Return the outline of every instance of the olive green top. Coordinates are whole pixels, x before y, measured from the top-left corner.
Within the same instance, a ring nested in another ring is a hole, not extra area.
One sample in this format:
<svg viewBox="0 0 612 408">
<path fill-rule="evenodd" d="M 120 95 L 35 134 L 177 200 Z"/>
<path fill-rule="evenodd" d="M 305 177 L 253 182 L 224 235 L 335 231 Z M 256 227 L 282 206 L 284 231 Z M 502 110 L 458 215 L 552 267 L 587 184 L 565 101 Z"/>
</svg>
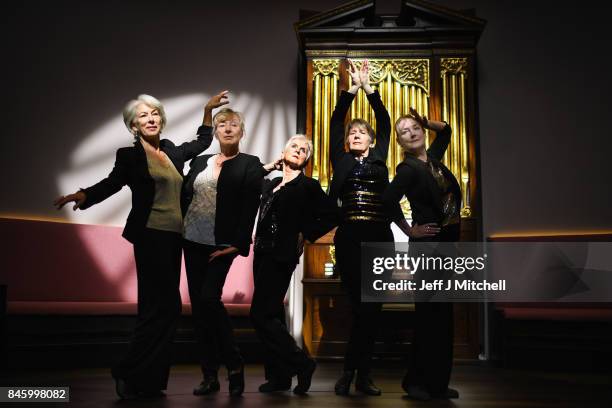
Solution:
<svg viewBox="0 0 612 408">
<path fill-rule="evenodd" d="M 183 178 L 168 157 L 161 151 L 157 151 L 145 142 L 143 143 L 147 157 L 148 167 L 149 172 L 155 183 L 155 191 L 154 200 L 146 227 L 152 229 L 182 233 L 182 216 L 180 204 L 181 186 L 182 188 Z"/>
</svg>

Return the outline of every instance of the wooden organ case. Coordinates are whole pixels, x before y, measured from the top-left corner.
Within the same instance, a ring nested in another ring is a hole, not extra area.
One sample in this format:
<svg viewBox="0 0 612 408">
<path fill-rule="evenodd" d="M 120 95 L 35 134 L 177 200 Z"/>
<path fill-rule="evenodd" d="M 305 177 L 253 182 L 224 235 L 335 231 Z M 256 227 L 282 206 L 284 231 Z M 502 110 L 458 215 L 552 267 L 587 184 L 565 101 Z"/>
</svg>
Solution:
<svg viewBox="0 0 612 408">
<path fill-rule="evenodd" d="M 354 60 L 358 68 L 365 58 L 370 62 L 370 82 L 379 92 L 393 122 L 412 107 L 429 118 L 447 121 L 453 129 L 452 141 L 443 161 L 460 182 L 463 198 L 462 215 L 462 241 L 481 241 L 481 223 L 479 181 L 476 70 L 476 45 L 486 22 L 467 12 L 457 12 L 422 0 L 402 1 L 399 15 L 376 15 L 375 2 L 362 0 L 349 3 L 328 11 L 314 14 L 302 13 L 302 20 L 294 24 L 300 47 L 299 56 L 298 130 L 312 138 L 314 151 L 306 173 L 319 180 L 324 190 L 328 188 L 332 173 L 329 157 L 329 121 L 340 91 L 348 89 L 350 83 L 346 58 Z M 348 301 L 337 278 L 330 273 L 333 262 L 333 231 L 315 243 L 306 245 L 304 259 L 304 320 L 303 333 L 305 345 L 314 357 L 339 357 L 343 355 L 351 319 Z M 376 350 L 378 356 L 401 356 L 410 346 L 413 304 L 385 304 L 382 326 Z M 462 303 L 455 306 L 455 358 L 474 359 L 479 355 L 479 308 L 477 304 Z M 346 120 L 357 117 L 366 119 L 376 128 L 375 119 L 364 92 L 360 89 Z M 387 163 L 391 179 L 395 174 L 395 168 L 402 159 L 400 149 L 393 129 Z M 404 197 L 402 208 L 410 218 L 410 208 Z"/>
</svg>

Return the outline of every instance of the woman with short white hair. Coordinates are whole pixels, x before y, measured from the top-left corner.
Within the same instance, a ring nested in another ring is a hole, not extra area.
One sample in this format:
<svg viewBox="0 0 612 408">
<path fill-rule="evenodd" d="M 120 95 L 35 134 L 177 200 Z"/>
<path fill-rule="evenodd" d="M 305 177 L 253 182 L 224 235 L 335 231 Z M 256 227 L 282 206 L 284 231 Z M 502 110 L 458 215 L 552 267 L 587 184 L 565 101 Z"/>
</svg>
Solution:
<svg viewBox="0 0 612 408">
<path fill-rule="evenodd" d="M 285 326 L 284 299 L 294 270 L 299 260 L 302 250 L 302 236 L 313 242 L 333 228 L 337 223 L 337 209 L 335 204 L 323 191 L 318 181 L 304 175 L 303 171 L 312 153 L 312 143 L 305 135 L 297 135 L 290 138 L 286 144 L 279 162 L 283 172 L 282 176 L 264 182 L 254 248 L 254 292 L 251 307 L 251 318 L 256 331 L 266 350 L 265 367 L 266 382 L 258 388 L 261 393 L 288 390 L 291 386 L 293 376 L 297 375 L 297 385 L 292 391 L 297 394 L 305 394 L 309 389 L 316 364 L 303 350 L 299 348 Z"/>
<path fill-rule="evenodd" d="M 179 286 L 181 265 L 182 241 L 181 235 L 183 222 L 180 203 L 184 164 L 195 157 L 210 146 L 212 139 L 211 129 L 201 125 L 197 132 L 197 139 L 177 146 L 169 140 L 159 138 L 166 124 L 166 115 L 162 104 L 153 96 L 141 95 L 127 104 L 123 112 L 124 123 L 134 138 L 134 146 L 117 149 L 114 167 L 106 178 L 90 187 L 56 199 L 54 204 L 59 209 L 69 202 L 74 202 L 73 210 L 79 209 L 83 210 L 108 198 L 127 185 L 132 190 L 132 207 L 122 235 L 133 244 L 138 283 L 138 313 L 136 327 L 126 355 L 111 371 L 116 383 L 116 391 L 121 399 L 162 396 L 167 384 L 171 359 L 171 346 L 181 309 Z M 205 116 L 210 116 L 212 109 L 227 103 L 227 92 L 222 92 L 209 100 L 205 108 Z"/>
</svg>

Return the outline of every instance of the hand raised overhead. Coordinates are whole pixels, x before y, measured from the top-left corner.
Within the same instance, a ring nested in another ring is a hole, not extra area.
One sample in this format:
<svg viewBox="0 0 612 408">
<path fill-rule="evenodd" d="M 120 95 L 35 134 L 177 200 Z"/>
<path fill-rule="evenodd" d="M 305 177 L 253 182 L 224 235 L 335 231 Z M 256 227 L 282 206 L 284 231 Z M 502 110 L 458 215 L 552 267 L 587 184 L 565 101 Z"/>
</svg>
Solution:
<svg viewBox="0 0 612 408">
<path fill-rule="evenodd" d="M 428 121 L 427 117 L 423 116 L 420 115 L 414 108 L 410 107 L 409 110 L 410 113 L 421 126 L 425 128 L 428 128 Z"/>
<path fill-rule="evenodd" d="M 362 86 L 360 72 L 356 67 L 353 61 L 349 59 L 348 58 L 349 69 L 347 69 L 352 81 L 352 86 L 356 86 L 358 88 Z"/>
<path fill-rule="evenodd" d="M 206 109 L 210 109 L 211 110 L 227 104 L 229 103 L 229 95 L 228 97 L 229 92 L 228 90 L 224 90 L 218 94 L 211 97 L 207 103 L 206 105 Z"/>
</svg>

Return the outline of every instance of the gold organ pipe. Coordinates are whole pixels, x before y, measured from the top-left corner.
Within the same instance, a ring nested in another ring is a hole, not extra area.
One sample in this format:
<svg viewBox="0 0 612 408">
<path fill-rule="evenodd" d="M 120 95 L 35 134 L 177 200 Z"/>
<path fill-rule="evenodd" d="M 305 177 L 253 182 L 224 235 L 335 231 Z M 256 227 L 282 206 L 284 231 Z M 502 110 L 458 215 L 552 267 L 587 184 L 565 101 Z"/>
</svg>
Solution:
<svg viewBox="0 0 612 408">
<path fill-rule="evenodd" d="M 401 160 L 401 149 L 397 142 L 397 135 L 394 126 L 395 122 L 402 114 L 402 84 L 397 81 L 394 81 L 394 99 L 393 108 L 390 112 L 391 129 L 390 140 L 390 145 L 388 158 L 389 166 L 388 165 L 390 178 L 395 176 L 396 166 Z"/>
<path fill-rule="evenodd" d="M 461 211 L 463 216 L 471 216 L 470 187 L 469 164 L 467 129 L 466 108 L 465 87 L 466 79 L 465 74 L 461 73 L 460 76 L 460 97 L 461 119 L 461 176 L 463 200 L 463 207 Z"/>
<path fill-rule="evenodd" d="M 322 138 L 321 149 L 324 152 L 328 152 L 329 148 L 329 132 L 330 110 L 329 101 L 330 97 L 329 93 L 330 89 L 330 78 L 327 74 L 323 79 L 323 85 L 322 100 L 323 104 L 322 109 L 322 128 L 323 130 L 321 134 Z M 327 155 L 324 153 L 321 156 L 322 160 L 321 161 L 320 172 L 321 176 L 319 181 L 325 190 L 329 183 L 328 161 L 324 159 Z"/>
<path fill-rule="evenodd" d="M 451 147 L 452 151 L 452 170 L 455 176 L 459 179 L 461 178 L 460 165 L 460 137 L 459 133 L 460 131 L 458 118 L 457 75 L 453 74 L 451 77 L 451 99 L 452 103 L 451 110 L 451 118 L 453 131 L 452 136 L 452 143 Z"/>
<path fill-rule="evenodd" d="M 447 75 L 445 72 L 442 76 L 442 108 L 443 112 L 442 113 L 443 121 L 450 122 L 448 115 L 449 115 L 448 110 L 448 103 L 449 105 L 448 96 L 448 86 Z M 446 165 L 450 167 L 449 154 L 448 148 L 443 157 L 443 160 Z"/>
<path fill-rule="evenodd" d="M 315 156 L 313 161 L 312 176 L 315 179 L 320 180 L 320 173 L 319 171 L 321 158 L 323 157 L 320 146 L 321 134 L 321 122 L 320 118 L 321 114 L 320 105 L 321 96 L 320 83 L 321 74 L 316 74 L 314 80 L 314 94 L 313 98 L 314 110 L 314 119 L 312 139 Z"/>
</svg>

